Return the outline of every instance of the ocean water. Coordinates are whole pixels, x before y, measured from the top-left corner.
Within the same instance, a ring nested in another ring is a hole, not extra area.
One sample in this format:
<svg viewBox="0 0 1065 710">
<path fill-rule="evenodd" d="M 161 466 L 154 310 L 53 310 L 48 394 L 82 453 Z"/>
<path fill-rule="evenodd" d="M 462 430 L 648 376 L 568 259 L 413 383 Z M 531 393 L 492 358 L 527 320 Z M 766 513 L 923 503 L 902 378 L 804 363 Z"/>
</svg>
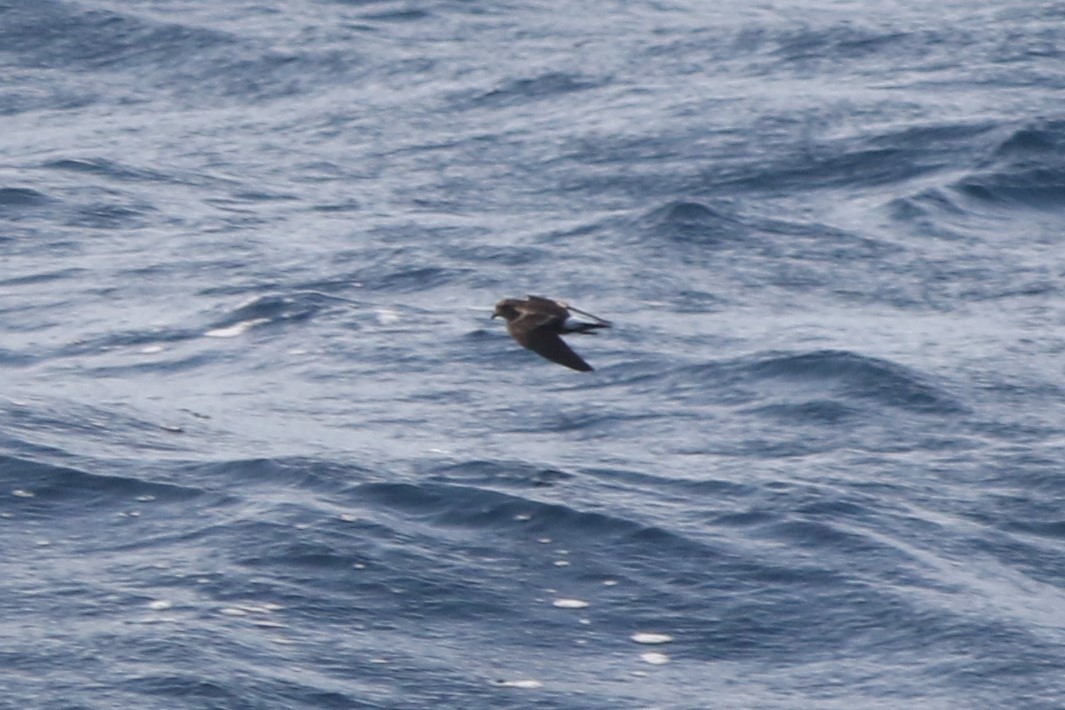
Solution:
<svg viewBox="0 0 1065 710">
<path fill-rule="evenodd" d="M 440 0 L 7 0 L 0 16 L 0 708 L 1065 708 L 1065 2 L 775 0 L 749 5 L 690 1 Z M 572 372 L 520 348 L 490 316 L 495 300 L 529 293 L 559 297 L 615 323 L 611 331 L 570 341 L 597 370 Z"/>
</svg>

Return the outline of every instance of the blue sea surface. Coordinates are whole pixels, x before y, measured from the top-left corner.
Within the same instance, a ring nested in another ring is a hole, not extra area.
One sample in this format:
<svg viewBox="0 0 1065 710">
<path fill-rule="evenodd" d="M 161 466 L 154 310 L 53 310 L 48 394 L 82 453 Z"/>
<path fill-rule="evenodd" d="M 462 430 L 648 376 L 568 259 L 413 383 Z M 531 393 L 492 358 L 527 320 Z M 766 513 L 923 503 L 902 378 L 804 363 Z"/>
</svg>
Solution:
<svg viewBox="0 0 1065 710">
<path fill-rule="evenodd" d="M 774 0 L 736 5 L 695 0 L 306 0 L 6 0 L 0 17 L 0 707 L 53 709 L 596 708 L 1065 708 L 1065 1 Z M 611 330 L 569 341 L 597 370 L 575 373 L 521 348 L 491 316 L 495 301 L 528 293 L 558 297 L 613 322 Z"/>
</svg>

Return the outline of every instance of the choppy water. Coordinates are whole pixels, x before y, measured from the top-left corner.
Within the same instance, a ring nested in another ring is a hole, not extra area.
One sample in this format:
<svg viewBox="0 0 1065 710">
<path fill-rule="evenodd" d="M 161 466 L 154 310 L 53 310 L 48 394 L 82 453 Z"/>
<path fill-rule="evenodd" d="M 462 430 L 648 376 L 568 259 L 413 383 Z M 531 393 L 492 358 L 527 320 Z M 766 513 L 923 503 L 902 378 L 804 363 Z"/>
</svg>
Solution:
<svg viewBox="0 0 1065 710">
<path fill-rule="evenodd" d="M 732 9 L 701 2 L 268 2 L 15 0 L 0 5 L 0 530 L 0 706 L 16 708 L 1056 708 L 1065 706 L 1065 249 L 1065 2 L 772 2 Z M 597 372 L 573 373 L 519 348 L 489 316 L 495 300 L 529 292 L 561 297 L 616 323 L 608 334 L 572 341 Z"/>
</svg>

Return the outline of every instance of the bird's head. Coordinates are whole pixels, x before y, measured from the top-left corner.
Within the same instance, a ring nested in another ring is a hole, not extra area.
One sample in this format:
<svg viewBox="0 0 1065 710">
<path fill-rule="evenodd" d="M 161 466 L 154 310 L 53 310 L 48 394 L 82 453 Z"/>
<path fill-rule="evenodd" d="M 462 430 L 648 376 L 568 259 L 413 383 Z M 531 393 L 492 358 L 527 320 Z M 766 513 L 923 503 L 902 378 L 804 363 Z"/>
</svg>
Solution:
<svg viewBox="0 0 1065 710">
<path fill-rule="evenodd" d="M 513 303 L 513 299 L 504 299 L 496 304 L 492 318 L 501 317 L 508 321 L 518 317 L 519 313 Z"/>
</svg>

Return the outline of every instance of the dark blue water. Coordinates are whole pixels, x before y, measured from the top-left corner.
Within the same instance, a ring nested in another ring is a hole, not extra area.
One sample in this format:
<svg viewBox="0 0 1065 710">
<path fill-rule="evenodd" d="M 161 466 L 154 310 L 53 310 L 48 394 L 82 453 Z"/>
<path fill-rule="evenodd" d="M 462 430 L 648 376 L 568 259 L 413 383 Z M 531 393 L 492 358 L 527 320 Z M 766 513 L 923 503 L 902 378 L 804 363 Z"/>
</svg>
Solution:
<svg viewBox="0 0 1065 710">
<path fill-rule="evenodd" d="M 731 9 L 700 1 L 642 2 L 11 0 L 0 4 L 0 702 L 10 708 L 1065 708 L 1065 2 L 771 2 Z M 521 349 L 490 316 L 495 300 L 528 293 L 556 296 L 615 322 L 612 331 L 572 342 L 597 371 L 577 374 Z"/>
</svg>

